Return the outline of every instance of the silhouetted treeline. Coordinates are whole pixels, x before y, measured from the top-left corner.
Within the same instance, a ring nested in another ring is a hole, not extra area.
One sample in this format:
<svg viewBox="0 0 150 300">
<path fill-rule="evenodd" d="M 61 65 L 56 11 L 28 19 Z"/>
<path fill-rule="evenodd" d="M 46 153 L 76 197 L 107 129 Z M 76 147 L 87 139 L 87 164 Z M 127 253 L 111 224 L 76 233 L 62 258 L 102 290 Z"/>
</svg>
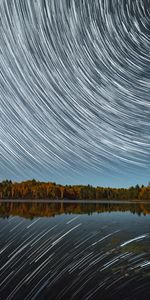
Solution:
<svg viewBox="0 0 150 300">
<path fill-rule="evenodd" d="M 73 203 L 63 203 L 63 201 L 60 203 L 56 202 L 52 203 L 38 202 L 35 203 L 31 202 L 27 203 L 23 202 L 0 202 L 0 217 L 7 218 L 10 216 L 18 216 L 32 219 L 35 217 L 53 217 L 57 215 L 64 214 L 86 214 L 90 215 L 95 212 L 99 213 L 112 212 L 124 212 L 129 211 L 134 214 L 143 215 L 150 214 L 150 203 L 145 204 L 141 202 L 142 203 L 113 203 L 109 202 L 105 203 L 92 203 L 94 202 L 86 203 L 81 203 L 77 202 Z"/>
<path fill-rule="evenodd" d="M 51 182 L 40 182 L 33 179 L 23 182 L 17 183 L 19 182 L 14 182 L 7 180 L 0 182 L 0 199 L 53 199 L 88 200 L 93 200 L 91 199 L 100 200 L 150 200 L 150 185 L 146 186 L 143 185 L 141 186 L 138 185 L 127 188 L 113 188 L 107 187 L 109 188 L 103 187 L 94 187 L 90 185 L 85 186 L 81 185 L 68 185 L 64 186 Z"/>
</svg>

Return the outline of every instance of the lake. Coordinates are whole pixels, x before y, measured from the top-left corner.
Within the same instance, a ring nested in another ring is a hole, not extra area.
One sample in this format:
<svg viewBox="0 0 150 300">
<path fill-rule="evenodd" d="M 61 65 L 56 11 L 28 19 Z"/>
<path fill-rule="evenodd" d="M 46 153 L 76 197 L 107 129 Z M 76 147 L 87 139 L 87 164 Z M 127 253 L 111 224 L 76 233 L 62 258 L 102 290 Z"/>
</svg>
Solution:
<svg viewBox="0 0 150 300">
<path fill-rule="evenodd" d="M 62 299 L 66 300 L 73 299 L 143 299 L 150 299 L 150 204 L 146 203 L 123 203 L 119 202 L 115 203 L 111 202 L 101 203 L 88 202 L 84 203 L 73 202 L 63 203 L 47 203 L 17 202 L 0 202 L 0 300 L 13 299 L 17 300 L 30 299 Z"/>
</svg>

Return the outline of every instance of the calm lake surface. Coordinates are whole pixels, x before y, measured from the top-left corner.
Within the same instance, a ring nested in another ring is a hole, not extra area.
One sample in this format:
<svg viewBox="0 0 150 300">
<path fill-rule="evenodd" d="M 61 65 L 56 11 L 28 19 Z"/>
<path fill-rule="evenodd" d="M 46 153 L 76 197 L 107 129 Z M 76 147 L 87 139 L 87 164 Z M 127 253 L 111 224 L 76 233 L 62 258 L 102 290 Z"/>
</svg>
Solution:
<svg viewBox="0 0 150 300">
<path fill-rule="evenodd" d="M 81 203 L 26 203 L 0 202 L 0 300 L 13 299 L 17 300 L 28 299 L 62 299 L 66 300 L 71 299 L 146 299 L 150 299 L 150 204 L 142 203 Z"/>
</svg>

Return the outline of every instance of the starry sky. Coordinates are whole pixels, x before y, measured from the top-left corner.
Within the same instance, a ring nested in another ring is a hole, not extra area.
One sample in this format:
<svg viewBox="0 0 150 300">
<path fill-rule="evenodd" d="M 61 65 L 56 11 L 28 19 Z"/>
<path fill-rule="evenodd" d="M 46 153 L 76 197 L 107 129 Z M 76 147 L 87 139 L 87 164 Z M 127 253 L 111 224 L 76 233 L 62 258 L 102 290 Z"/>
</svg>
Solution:
<svg viewBox="0 0 150 300">
<path fill-rule="evenodd" d="M 19 181 L 33 178 L 46 181 L 55 181 L 62 184 L 87 184 L 109 186 L 128 186 L 136 184 L 147 184 L 150 179 L 149 171 L 150 165 L 150 0 L 23 0 L 0 0 L 0 181 L 6 178 Z"/>
</svg>

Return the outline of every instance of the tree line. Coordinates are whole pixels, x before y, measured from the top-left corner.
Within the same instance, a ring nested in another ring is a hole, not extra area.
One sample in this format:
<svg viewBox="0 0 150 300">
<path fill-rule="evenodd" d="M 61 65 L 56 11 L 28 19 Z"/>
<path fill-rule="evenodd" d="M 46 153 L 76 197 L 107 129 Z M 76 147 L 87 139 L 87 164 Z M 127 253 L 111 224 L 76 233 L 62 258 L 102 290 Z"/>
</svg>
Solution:
<svg viewBox="0 0 150 300">
<path fill-rule="evenodd" d="M 150 184 L 147 186 L 141 185 L 143 186 L 135 185 L 137 186 L 132 186 L 128 188 L 122 188 L 100 187 L 94 187 L 90 185 L 84 186 L 86 185 L 61 185 L 54 182 L 42 182 L 34 180 L 29 180 L 21 182 L 13 182 L 10 180 L 5 180 L 0 183 L 0 199 L 48 199 L 55 200 L 59 199 L 80 200 L 150 200 Z"/>
</svg>

